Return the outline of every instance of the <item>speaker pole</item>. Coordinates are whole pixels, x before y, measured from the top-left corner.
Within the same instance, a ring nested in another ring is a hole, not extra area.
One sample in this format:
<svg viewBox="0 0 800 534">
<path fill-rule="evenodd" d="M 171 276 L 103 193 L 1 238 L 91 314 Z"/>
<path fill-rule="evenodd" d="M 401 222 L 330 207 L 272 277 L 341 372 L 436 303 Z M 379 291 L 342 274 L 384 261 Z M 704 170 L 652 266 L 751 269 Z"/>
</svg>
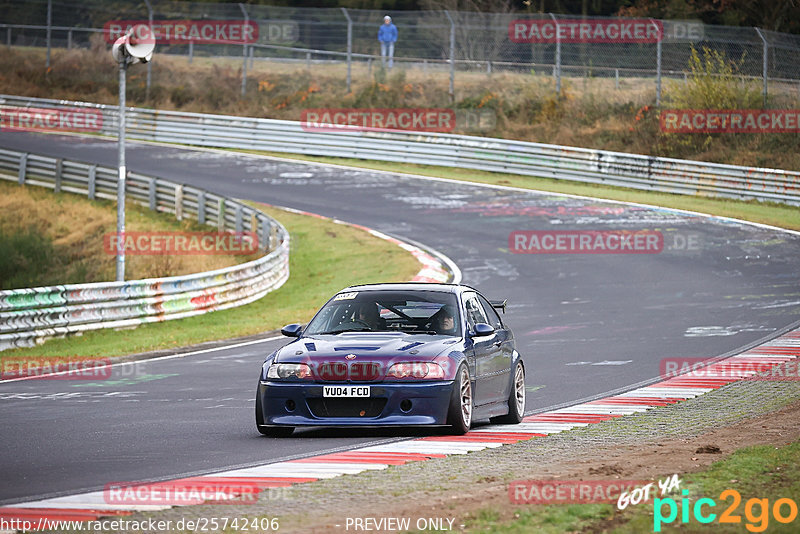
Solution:
<svg viewBox="0 0 800 534">
<path fill-rule="evenodd" d="M 118 176 L 117 199 L 117 236 L 116 281 L 125 281 L 125 248 L 124 244 L 125 218 L 126 163 L 125 158 L 125 134 L 126 74 L 128 62 L 124 56 L 119 62 L 119 101 L 118 124 Z"/>
</svg>

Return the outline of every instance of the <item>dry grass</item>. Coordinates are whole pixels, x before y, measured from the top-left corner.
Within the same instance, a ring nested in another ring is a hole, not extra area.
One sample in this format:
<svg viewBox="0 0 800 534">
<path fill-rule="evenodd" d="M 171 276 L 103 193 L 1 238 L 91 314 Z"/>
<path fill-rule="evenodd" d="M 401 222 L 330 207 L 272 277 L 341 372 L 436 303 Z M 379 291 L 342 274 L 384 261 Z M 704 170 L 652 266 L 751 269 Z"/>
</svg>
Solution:
<svg viewBox="0 0 800 534">
<path fill-rule="evenodd" d="M 0 289 L 11 289 L 10 285 L 17 287 L 108 281 L 115 280 L 115 256 L 107 253 L 103 247 L 103 235 L 116 232 L 116 204 L 109 201 L 92 201 L 73 194 L 56 194 L 39 187 L 22 187 L 10 182 L 0 181 L 0 235 L 25 235 L 28 242 L 21 245 L 45 250 L 32 251 L 38 260 L 33 264 L 20 260 L 17 271 L 0 280 Z M 128 255 L 126 259 L 126 278 L 137 279 L 179 275 L 222 268 L 253 259 L 258 256 L 162 255 L 158 256 Z M 126 208 L 126 231 L 214 231 L 209 227 L 200 226 L 191 221 L 177 221 L 170 215 L 158 215 L 143 207 L 127 203 Z M 13 254 L 14 250 L 3 250 L 5 256 Z"/>
<path fill-rule="evenodd" d="M 617 89 L 614 78 L 564 77 L 562 99 L 555 96 L 553 79 L 549 72 L 457 72 L 454 102 L 448 93 L 449 73 L 444 65 L 398 67 L 389 73 L 357 62 L 352 68 L 352 92 L 346 92 L 346 64 L 287 63 L 258 58 L 248 69 L 247 98 L 240 98 L 242 59 L 195 57 L 191 66 L 185 56 L 157 55 L 152 65 L 153 79 L 148 97 L 145 86 L 146 68 L 136 65 L 129 70 L 128 93 L 129 104 L 160 109 L 229 114 L 299 121 L 303 108 L 438 107 L 493 109 L 497 117 L 497 127 L 479 135 L 646 154 L 757 166 L 800 170 L 799 134 L 664 134 L 659 129 L 658 110 L 651 106 L 655 99 L 655 80 L 648 78 L 622 78 Z M 43 50 L 10 48 L 0 58 L 0 92 L 33 96 L 85 100 L 112 104 L 116 103 L 116 71 L 105 43 L 96 40 L 91 50 L 54 50 L 51 72 L 43 71 Z M 796 85 L 771 83 L 771 107 L 800 108 L 800 93 Z M 668 108 L 680 99 L 684 80 L 663 80 L 663 105 Z"/>
</svg>

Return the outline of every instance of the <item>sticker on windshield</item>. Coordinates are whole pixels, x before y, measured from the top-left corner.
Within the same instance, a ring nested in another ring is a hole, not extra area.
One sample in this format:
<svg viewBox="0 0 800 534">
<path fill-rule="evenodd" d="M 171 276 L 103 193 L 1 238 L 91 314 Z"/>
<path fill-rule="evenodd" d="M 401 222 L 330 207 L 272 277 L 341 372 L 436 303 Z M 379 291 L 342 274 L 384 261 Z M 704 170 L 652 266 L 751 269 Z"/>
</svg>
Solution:
<svg viewBox="0 0 800 534">
<path fill-rule="evenodd" d="M 343 300 L 350 300 L 354 299 L 357 295 L 359 293 L 355 292 L 349 292 L 347 293 L 343 293 L 339 294 L 334 297 L 334 301 Z"/>
</svg>

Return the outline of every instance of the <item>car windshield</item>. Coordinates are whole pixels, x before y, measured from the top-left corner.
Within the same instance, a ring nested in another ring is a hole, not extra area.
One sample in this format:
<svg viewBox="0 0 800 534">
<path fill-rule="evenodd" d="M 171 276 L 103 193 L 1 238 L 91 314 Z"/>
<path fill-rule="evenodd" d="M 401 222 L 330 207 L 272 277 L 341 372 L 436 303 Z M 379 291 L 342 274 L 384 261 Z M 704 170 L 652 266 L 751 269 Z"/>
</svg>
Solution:
<svg viewBox="0 0 800 534">
<path fill-rule="evenodd" d="M 369 331 L 419 333 L 456 336 L 461 336 L 461 330 L 456 295 L 452 293 L 437 291 L 400 291 L 378 290 L 360 291 L 357 290 L 338 294 L 319 311 L 309 324 L 305 331 L 306 335 L 333 334 L 355 331 Z"/>
</svg>

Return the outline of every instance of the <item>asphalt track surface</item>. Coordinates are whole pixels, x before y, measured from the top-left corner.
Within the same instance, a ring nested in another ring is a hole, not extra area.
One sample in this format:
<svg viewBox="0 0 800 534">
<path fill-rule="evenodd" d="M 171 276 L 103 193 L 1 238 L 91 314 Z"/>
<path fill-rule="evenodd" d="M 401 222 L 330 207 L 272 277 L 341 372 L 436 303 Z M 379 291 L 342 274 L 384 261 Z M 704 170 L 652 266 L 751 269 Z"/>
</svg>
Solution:
<svg viewBox="0 0 800 534">
<path fill-rule="evenodd" d="M 744 224 L 650 208 L 358 170 L 258 158 L 240 154 L 203 151 L 130 143 L 127 153 L 128 169 L 202 187 L 221 194 L 305 210 L 363 225 L 432 247 L 449 256 L 462 270 L 463 280 L 493 298 L 509 298 L 506 320 L 513 329 L 528 372 L 528 412 L 624 388 L 657 377 L 664 358 L 716 357 L 772 335 L 800 318 L 800 236 Z M 116 367 L 112 379 L 99 381 L 33 380 L 0 384 L 0 430 L 3 452 L 2 504 L 102 488 L 108 482 L 158 480 L 268 462 L 419 435 L 419 430 L 305 430 L 288 439 L 263 438 L 254 430 L 253 401 L 258 372 L 265 356 L 285 341 L 274 341 Z M 516 230 L 652 230 L 664 235 L 664 249 L 657 254 L 516 254 L 509 252 L 509 234 Z M 116 166 L 116 144 L 112 141 L 23 133 L 0 133 L 0 147 Z M 119 332 L 120 337 L 141 335 L 135 330 Z"/>
</svg>

